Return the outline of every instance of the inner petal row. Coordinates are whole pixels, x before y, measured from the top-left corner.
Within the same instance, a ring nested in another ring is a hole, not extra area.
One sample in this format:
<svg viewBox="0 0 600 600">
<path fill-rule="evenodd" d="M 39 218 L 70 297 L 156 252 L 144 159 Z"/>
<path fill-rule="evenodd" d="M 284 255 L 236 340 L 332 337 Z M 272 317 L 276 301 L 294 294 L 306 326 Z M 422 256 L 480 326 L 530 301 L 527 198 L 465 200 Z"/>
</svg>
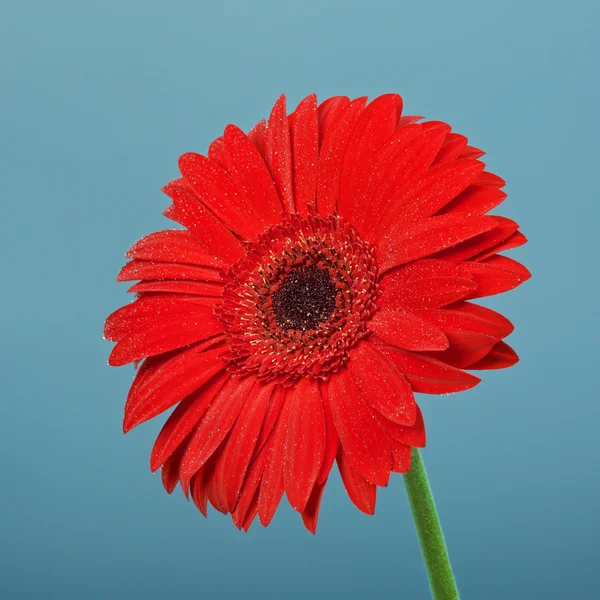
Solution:
<svg viewBox="0 0 600 600">
<path fill-rule="evenodd" d="M 295 214 L 288 221 L 270 228 L 261 235 L 257 243 L 248 246 L 246 255 L 227 272 L 223 300 L 216 312 L 229 332 L 229 346 L 225 356 L 230 362 L 231 370 L 243 373 L 255 372 L 264 380 L 290 384 L 304 376 L 325 377 L 348 362 L 348 350 L 367 334 L 367 322 L 373 315 L 378 292 L 376 260 L 373 247 L 361 239 L 355 229 L 338 216 L 332 216 L 326 219 L 318 216 L 301 217 Z"/>
</svg>

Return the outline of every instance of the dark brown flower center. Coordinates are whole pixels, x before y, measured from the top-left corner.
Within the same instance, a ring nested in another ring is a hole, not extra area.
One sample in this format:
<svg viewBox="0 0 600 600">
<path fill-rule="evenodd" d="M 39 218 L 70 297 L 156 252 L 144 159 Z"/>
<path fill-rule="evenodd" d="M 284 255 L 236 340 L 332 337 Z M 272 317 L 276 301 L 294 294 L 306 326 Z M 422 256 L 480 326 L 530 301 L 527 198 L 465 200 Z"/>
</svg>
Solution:
<svg viewBox="0 0 600 600">
<path fill-rule="evenodd" d="M 289 385 L 303 377 L 325 378 L 347 363 L 349 349 L 368 334 L 367 323 L 375 312 L 378 293 L 378 271 L 373 247 L 361 239 L 354 228 L 337 216 L 325 218 L 312 215 L 305 217 L 294 215 L 287 220 L 266 230 L 256 242 L 247 246 L 247 255 L 229 269 L 221 303 L 215 308 L 228 333 L 228 349 L 223 355 L 230 363 L 230 369 L 241 374 L 256 373 L 261 379 Z"/>
<path fill-rule="evenodd" d="M 313 265 L 292 271 L 284 280 L 279 289 L 273 294 L 272 303 L 277 324 L 283 329 L 304 330 L 315 330 L 319 324 L 325 322 L 335 309 L 336 303 L 337 289 L 328 271 Z"/>
</svg>

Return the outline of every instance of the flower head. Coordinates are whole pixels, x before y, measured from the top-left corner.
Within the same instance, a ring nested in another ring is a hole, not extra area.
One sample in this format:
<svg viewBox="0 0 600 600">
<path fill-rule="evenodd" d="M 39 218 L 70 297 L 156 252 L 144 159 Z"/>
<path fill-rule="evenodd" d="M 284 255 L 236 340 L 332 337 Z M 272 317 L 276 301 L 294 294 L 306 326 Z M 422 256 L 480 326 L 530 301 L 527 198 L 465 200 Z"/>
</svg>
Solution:
<svg viewBox="0 0 600 600">
<path fill-rule="evenodd" d="M 470 300 L 510 290 L 530 277 L 524 266 L 498 253 L 526 243 L 515 221 L 487 214 L 504 200 L 503 179 L 485 171 L 480 152 L 444 123 L 401 115 L 402 100 L 392 93 L 366 103 L 366 99 L 330 98 L 319 105 L 311 94 L 288 116 L 284 97 L 279 97 L 267 122 L 262 121 L 247 134 L 231 124 L 211 145 L 207 157 L 189 152 L 178 161 L 182 177 L 163 188 L 173 202 L 164 214 L 184 228 L 159 231 L 140 239 L 126 255 L 132 260 L 119 272 L 118 281 L 139 280 L 131 289 L 137 299 L 106 319 L 105 338 L 117 342 L 108 361 L 112 365 L 141 362 L 125 405 L 125 432 L 174 406 L 153 448 L 151 470 L 162 468 L 163 482 L 169 494 L 179 484 L 206 516 L 207 505 L 232 516 L 237 527 L 247 529 L 256 516 L 267 526 L 284 493 L 309 530 L 315 532 L 321 496 L 336 460 L 348 495 L 360 510 L 373 514 L 377 486 L 386 486 L 391 472 L 407 472 L 412 448 L 425 446 L 425 426 L 413 392 L 439 394 L 472 388 L 480 379 L 467 371 L 508 367 L 519 359 L 503 339 L 514 329 L 508 319 Z"/>
</svg>

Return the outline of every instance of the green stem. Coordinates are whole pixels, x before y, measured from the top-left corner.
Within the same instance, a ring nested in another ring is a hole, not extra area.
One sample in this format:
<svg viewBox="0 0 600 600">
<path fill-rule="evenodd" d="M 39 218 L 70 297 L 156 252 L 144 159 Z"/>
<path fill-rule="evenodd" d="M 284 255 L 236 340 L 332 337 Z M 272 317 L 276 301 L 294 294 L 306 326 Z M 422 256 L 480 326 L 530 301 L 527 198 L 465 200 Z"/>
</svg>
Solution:
<svg viewBox="0 0 600 600">
<path fill-rule="evenodd" d="M 410 471 L 404 475 L 404 481 L 412 512 L 429 580 L 431 590 L 434 600 L 459 600 L 459 596 L 432 493 L 423 461 L 417 448 L 413 448 L 411 467 Z"/>
</svg>

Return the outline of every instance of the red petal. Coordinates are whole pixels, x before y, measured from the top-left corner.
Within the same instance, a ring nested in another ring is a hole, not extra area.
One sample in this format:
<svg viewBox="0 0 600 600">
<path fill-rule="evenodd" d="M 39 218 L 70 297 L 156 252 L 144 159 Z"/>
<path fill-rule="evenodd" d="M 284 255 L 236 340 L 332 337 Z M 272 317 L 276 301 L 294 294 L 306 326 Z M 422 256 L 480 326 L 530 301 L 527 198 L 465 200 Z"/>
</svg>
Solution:
<svg viewBox="0 0 600 600">
<path fill-rule="evenodd" d="M 133 259 L 123 267 L 117 277 L 117 282 L 140 280 L 167 279 L 174 279 L 191 280 L 213 282 L 222 282 L 222 277 L 219 270 L 213 268 L 193 265 L 174 263 L 151 262 Z"/>
<path fill-rule="evenodd" d="M 512 332 L 512 325 L 507 326 L 506 321 L 499 322 L 495 319 L 489 319 L 481 315 L 475 314 L 474 311 L 465 311 L 461 310 L 462 306 L 468 303 L 458 303 L 452 307 L 443 309 L 427 309 L 415 311 L 418 316 L 434 324 L 447 333 L 453 331 L 482 333 L 494 337 L 498 339 L 507 335 Z"/>
<path fill-rule="evenodd" d="M 482 185 L 486 185 L 491 187 L 498 188 L 498 189 L 504 187 L 506 184 L 504 180 L 498 176 L 492 173 L 486 172 L 484 171 L 478 180 L 478 183 Z"/>
<path fill-rule="evenodd" d="M 398 289 L 402 285 L 408 285 L 412 282 L 423 278 L 442 277 L 449 277 L 468 278 L 469 274 L 467 270 L 456 264 L 445 261 L 433 259 L 421 259 L 404 266 L 390 273 L 384 274 L 381 279 L 385 285 L 390 280 L 396 280 Z"/>
<path fill-rule="evenodd" d="M 216 462 L 219 454 L 220 447 L 208 460 L 204 466 L 198 471 L 195 477 L 202 477 L 203 483 L 203 494 L 213 507 L 220 512 L 223 512 L 214 493 L 214 487 L 213 483 L 214 479 L 213 475 Z"/>
<path fill-rule="evenodd" d="M 319 385 L 322 399 L 325 418 L 326 438 L 326 443 L 322 467 L 317 479 L 317 484 L 324 484 L 328 477 L 334 462 L 339 444 L 339 439 L 333 418 L 333 416 L 329 402 L 328 383 L 321 380 Z"/>
<path fill-rule="evenodd" d="M 402 425 L 411 425 L 415 422 L 417 407 L 412 390 L 400 371 L 391 363 L 368 341 L 362 341 L 351 352 L 348 368 L 353 379 L 358 386 L 368 404 L 392 422 Z"/>
<path fill-rule="evenodd" d="M 240 129 L 233 125 L 228 125 L 225 130 L 224 139 L 228 171 L 238 189 L 252 199 L 252 207 L 263 223 L 270 225 L 280 222 L 282 215 L 282 206 L 274 184 L 266 165 L 259 152 L 249 139 Z"/>
<path fill-rule="evenodd" d="M 220 136 L 214 140 L 209 146 L 208 153 L 208 158 L 212 161 L 216 163 L 225 170 L 227 168 L 227 164 L 223 136 Z"/>
<path fill-rule="evenodd" d="M 183 441 L 197 424 L 216 395 L 230 376 L 226 373 L 222 373 L 212 379 L 181 402 L 176 408 L 165 423 L 157 438 L 152 451 L 150 463 L 152 472 L 156 471 Z"/>
<path fill-rule="evenodd" d="M 369 328 L 382 339 L 392 345 L 403 349 L 416 351 L 441 350 L 448 348 L 448 341 L 443 332 L 439 328 L 408 312 L 389 310 L 379 310 L 369 323 Z"/>
<path fill-rule="evenodd" d="M 183 225 L 179 220 L 175 207 L 172 203 L 171 205 L 166 208 L 163 212 L 163 215 L 167 218 L 181 225 Z M 179 181 L 183 181 L 182 179 L 180 180 L 176 180 Z"/>
<path fill-rule="evenodd" d="M 462 135 L 454 133 L 448 133 L 441 148 L 432 164 L 435 165 L 450 161 L 457 159 L 466 146 L 468 141 L 466 137 Z"/>
<path fill-rule="evenodd" d="M 473 257 L 473 260 L 478 261 L 482 261 L 500 252 L 521 246 L 527 243 L 527 239 L 525 235 L 519 231 L 516 231 L 502 242 L 477 255 Z"/>
<path fill-rule="evenodd" d="M 485 214 L 503 202 L 508 194 L 498 189 L 488 186 L 474 184 L 470 186 L 457 196 L 440 211 L 443 214 L 454 212 L 458 212 L 478 214 Z"/>
<path fill-rule="evenodd" d="M 412 449 L 412 447 L 392 439 L 391 442 L 393 463 L 392 464 L 392 471 L 399 473 L 406 473 L 410 470 Z"/>
<path fill-rule="evenodd" d="M 144 299 L 174 297 L 178 297 L 187 301 L 206 307 L 210 307 L 214 310 L 215 306 L 219 303 L 220 299 L 219 297 L 211 296 L 203 296 L 187 294 L 180 294 L 168 292 L 137 292 L 137 298 L 141 300 Z M 200 284 L 201 282 L 180 282 L 183 283 L 196 283 Z M 140 286 L 143 283 L 152 283 L 150 282 L 140 282 Z"/>
<path fill-rule="evenodd" d="M 261 119 L 248 133 L 248 137 L 257 149 L 264 160 L 265 154 L 265 149 L 267 133 L 267 124 L 265 119 Z"/>
<path fill-rule="evenodd" d="M 425 117 L 421 116 L 408 115 L 406 116 L 402 116 L 398 119 L 397 128 L 399 129 L 407 126 L 408 125 L 416 123 L 424 118 Z"/>
<path fill-rule="evenodd" d="M 290 394 L 287 417 L 287 433 L 285 451 L 284 473 L 285 491 L 289 501 L 293 508 L 299 512 L 303 512 L 307 503 L 323 462 L 326 440 L 325 420 L 322 401 L 317 380 L 310 378 L 304 378 L 299 381 Z"/>
<path fill-rule="evenodd" d="M 427 121 L 423 123 L 422 122 L 423 130 L 425 131 L 442 126 L 446 126 L 449 135 L 451 127 L 450 126 L 443 122 L 438 120 L 430 120 L 432 121 Z"/>
<path fill-rule="evenodd" d="M 133 293 L 148 293 L 146 292 L 189 294 L 204 297 L 208 297 L 217 298 L 221 296 L 223 288 L 222 283 L 170 280 L 152 280 L 139 282 L 130 287 L 127 291 Z"/>
<path fill-rule="evenodd" d="M 259 486 L 263 474 L 267 456 L 266 449 L 257 454 L 251 463 L 247 472 L 237 505 L 232 514 L 232 519 L 238 528 L 244 527 L 244 523 L 253 511 L 255 507 L 257 508 L 259 492 Z"/>
<path fill-rule="evenodd" d="M 320 507 L 322 497 L 326 483 L 326 481 L 322 483 L 316 482 L 310 497 L 302 514 L 302 518 L 305 526 L 312 534 L 315 534 L 317 526 Z"/>
<path fill-rule="evenodd" d="M 400 222 L 393 226 L 388 235 L 379 241 L 379 253 L 381 257 L 380 272 L 383 273 L 387 270 L 445 249 L 497 227 L 497 222 L 494 218 L 485 216 L 471 216 L 460 214 L 452 214 L 433 217 L 414 224 L 407 228 L 403 228 Z"/>
<path fill-rule="evenodd" d="M 258 513 L 260 522 L 263 526 L 267 527 L 271 521 L 280 502 L 284 491 L 284 476 L 283 472 L 284 464 L 285 446 L 287 430 L 287 408 L 284 407 L 275 427 L 270 440 L 259 495 Z"/>
<path fill-rule="evenodd" d="M 340 176 L 344 155 L 353 130 L 366 103 L 366 98 L 359 98 L 352 101 L 345 109 L 343 114 L 339 116 L 335 123 L 327 132 L 323 140 L 319 157 L 317 187 L 317 205 L 320 216 L 328 216 L 335 212 L 339 196 L 340 186 Z"/>
<path fill-rule="evenodd" d="M 342 370 L 332 376 L 328 386 L 329 394 L 329 400 L 335 424 L 343 450 L 352 464 L 360 474 L 374 484 L 384 486 L 388 484 L 391 462 L 391 457 L 389 445 L 384 431 L 374 418 L 362 395 L 346 370 Z"/>
<path fill-rule="evenodd" d="M 154 370 L 144 380 L 143 384 L 131 388 L 126 407 L 123 428 L 126 432 L 166 410 L 196 390 L 225 368 L 226 363 L 219 357 L 223 350 L 221 346 L 202 352 L 195 346 L 189 349 L 178 352 L 175 356 L 170 358 L 159 368 Z"/>
<path fill-rule="evenodd" d="M 413 424 L 409 426 L 404 426 L 390 421 L 378 415 L 378 420 L 382 427 L 386 432 L 390 439 L 412 447 L 424 447 L 426 443 L 426 437 L 424 421 L 421 411 L 417 405 L 416 410 L 415 420 Z"/>
<path fill-rule="evenodd" d="M 142 326 L 166 317 L 196 313 L 206 314 L 207 307 L 198 303 L 198 299 L 169 295 L 162 296 L 151 296 L 141 298 L 116 310 L 106 320 L 104 331 L 105 338 L 111 341 L 118 341 Z"/>
<path fill-rule="evenodd" d="M 230 176 L 219 164 L 199 154 L 193 153 L 188 153 L 181 156 L 179 160 L 179 168 L 186 181 L 191 185 L 199 200 L 207 207 L 227 226 L 242 236 L 249 239 L 255 239 L 265 227 L 252 209 L 248 198 L 239 192 Z"/>
<path fill-rule="evenodd" d="M 483 358 L 490 351 L 497 339 L 496 337 L 477 332 L 451 330 L 449 329 L 445 331 L 451 346 L 444 352 L 435 353 L 433 356 L 440 360 L 458 368 L 466 368 Z"/>
<path fill-rule="evenodd" d="M 344 486 L 348 495 L 357 508 L 366 514 L 373 515 L 375 511 L 376 499 L 376 486 L 368 481 L 357 472 L 350 462 L 341 447 L 338 452 L 337 459 L 338 466 Z"/>
<path fill-rule="evenodd" d="M 518 224 L 511 220 L 500 216 L 492 217 L 477 217 L 481 219 L 492 219 L 496 221 L 497 226 L 486 231 L 482 230 L 479 234 L 466 241 L 446 250 L 439 252 L 436 257 L 445 260 L 457 263 L 471 258 L 495 246 L 509 237 L 518 229 Z M 446 216 L 455 216 L 460 217 L 459 212 L 452 215 L 443 215 Z"/>
<path fill-rule="evenodd" d="M 125 257 L 153 261 L 183 263 L 187 263 L 220 269 L 224 267 L 225 263 L 209 255 L 199 242 L 189 231 L 181 230 L 164 230 L 147 235 L 134 244 L 127 253 Z"/>
<path fill-rule="evenodd" d="M 173 358 L 181 353 L 181 351 L 174 351 L 166 354 L 150 357 L 142 362 L 135 375 L 134 380 L 129 390 L 125 406 L 125 412 L 127 412 L 131 403 L 131 399 L 135 397 L 137 393 L 155 373 L 160 370 Z M 198 347 L 202 347 L 204 345 L 199 343 Z"/>
<path fill-rule="evenodd" d="M 321 145 L 324 138 L 327 134 L 331 126 L 338 120 L 350 103 L 350 98 L 343 96 L 336 96 L 325 100 L 324 102 L 319 105 L 317 110 L 319 125 L 319 140 Z"/>
<path fill-rule="evenodd" d="M 433 394 L 441 394 L 469 389 L 481 382 L 479 378 L 462 370 L 450 366 L 438 360 L 427 356 L 404 351 L 387 346 L 377 345 L 404 375 L 415 392 Z"/>
<path fill-rule="evenodd" d="M 241 524 L 241 528 L 247 533 L 249 529 L 256 516 L 258 515 L 258 500 L 259 498 L 257 493 L 255 495 L 250 506 L 245 520 Z"/>
<path fill-rule="evenodd" d="M 216 396 L 192 436 L 181 465 L 181 483 L 184 490 L 189 489 L 189 483 L 193 475 L 202 467 L 223 441 L 233 426 L 245 403 L 256 380 L 252 377 L 248 377 L 242 380 L 235 378 L 230 378 Z"/>
<path fill-rule="evenodd" d="M 381 182 L 374 193 L 371 206 L 376 208 L 375 214 L 366 219 L 365 226 L 365 231 L 372 232 L 369 239 L 378 240 L 397 220 L 395 215 L 397 210 L 409 193 L 412 187 L 419 184 L 442 144 L 450 128 L 445 124 L 437 124 L 433 127 L 425 128 L 426 123 L 418 126 L 420 133 L 416 138 L 412 135 L 402 138 L 396 149 L 394 161 L 384 174 L 379 176 Z M 397 132 L 398 136 L 406 135 L 402 130 Z"/>
<path fill-rule="evenodd" d="M 476 159 L 482 157 L 485 153 L 485 152 L 475 147 L 467 145 L 461 152 L 457 158 L 463 158 Z"/>
<path fill-rule="evenodd" d="M 269 401 L 263 424 L 256 447 L 256 452 L 261 451 L 271 435 L 283 407 L 286 394 L 286 389 L 279 386 L 275 388 L 275 389 Z"/>
<path fill-rule="evenodd" d="M 400 97 L 396 94 L 387 94 L 374 99 L 362 112 L 351 135 L 343 161 L 340 179 L 340 193 L 338 205 L 338 213 L 347 220 L 353 222 L 354 210 L 360 199 L 356 194 L 359 184 L 363 178 L 370 176 L 374 156 L 376 152 L 395 131 L 400 111 L 397 102 Z"/>
<path fill-rule="evenodd" d="M 289 125 L 287 116 L 285 95 L 281 95 L 276 102 L 269 117 L 265 149 L 265 162 L 268 167 L 274 182 L 282 204 L 285 208 L 288 214 L 295 212 L 293 193 L 292 172 L 292 166 Z"/>
<path fill-rule="evenodd" d="M 236 506 L 245 476 L 255 450 L 256 444 L 263 422 L 267 406 L 273 390 L 273 385 L 257 382 L 252 389 L 244 405 L 225 445 L 216 463 L 214 476 L 217 487 L 223 490 L 223 502 L 226 512 L 232 511 Z"/>
<path fill-rule="evenodd" d="M 496 266 L 492 263 L 485 262 L 481 263 L 477 262 L 463 262 L 462 265 L 470 272 L 473 279 L 477 284 L 477 289 L 469 296 L 472 298 L 484 297 L 502 293 L 517 287 L 527 279 L 520 276 L 512 271 Z"/>
<path fill-rule="evenodd" d="M 208 470 L 205 476 L 205 489 L 207 498 L 214 509 L 223 514 L 228 514 L 223 502 L 223 489 L 217 483 L 214 476 L 214 470 L 224 447 L 225 441 L 223 441 L 215 450 L 205 464 L 203 468 Z M 182 476 L 180 479 L 182 488 L 187 497 L 189 490 L 190 482 Z"/>
<path fill-rule="evenodd" d="M 448 307 L 448 309 L 455 310 L 477 317 L 486 321 L 493 326 L 494 329 L 489 329 L 490 332 L 494 331 L 496 335 L 504 337 L 510 334 L 514 329 L 514 327 L 510 320 L 493 310 L 470 302 L 465 302 L 463 301 Z"/>
<path fill-rule="evenodd" d="M 210 213 L 192 192 L 180 185 L 173 182 L 163 188 L 164 193 L 170 196 L 174 202 L 179 220 L 201 243 L 210 253 L 232 264 L 245 255 L 243 247 L 238 239 Z"/>
<path fill-rule="evenodd" d="M 185 450 L 185 442 L 167 459 L 162 468 L 161 475 L 163 485 L 168 494 L 172 494 L 179 480 L 179 470 L 182 456 Z"/>
<path fill-rule="evenodd" d="M 362 179 L 355 193 L 359 200 L 356 204 L 354 212 L 353 223 L 358 223 L 362 228 L 363 224 L 366 229 L 370 228 L 369 222 L 372 218 L 372 211 L 374 206 L 379 213 L 383 207 L 383 203 L 380 198 L 386 194 L 386 190 L 400 177 L 404 177 L 405 173 L 398 169 L 398 163 L 406 159 L 408 144 L 421 133 L 421 127 L 417 125 L 407 125 L 398 130 L 391 136 L 385 142 L 373 156 L 373 161 L 367 176 Z"/>
<path fill-rule="evenodd" d="M 401 310 L 411 308 L 436 308 L 445 306 L 466 297 L 477 289 L 477 284 L 469 279 L 461 277 L 450 277 L 446 276 L 421 278 L 408 281 L 402 276 L 402 270 L 395 270 L 383 279 L 381 287 L 382 295 L 378 302 L 380 308 Z"/>
<path fill-rule="evenodd" d="M 482 264 L 504 269 L 512 272 L 521 278 L 522 281 L 526 281 L 531 277 L 531 273 L 520 263 L 508 257 L 507 256 L 493 256 L 485 260 Z"/>
<path fill-rule="evenodd" d="M 192 479 L 190 486 L 190 494 L 195 505 L 205 518 L 207 517 L 207 506 L 206 483 L 204 479 L 204 474 L 206 467 L 198 472 Z"/>
<path fill-rule="evenodd" d="M 223 331 L 223 326 L 213 313 L 212 307 L 198 305 L 194 311 L 158 318 L 143 325 L 119 341 L 112 351 L 108 363 L 112 366 L 121 366 L 151 356 L 177 349 L 212 337 Z"/>
<path fill-rule="evenodd" d="M 488 354 L 480 360 L 469 366 L 469 369 L 478 370 L 500 369 L 512 366 L 519 361 L 518 355 L 516 353 L 509 345 L 502 341 L 495 344 Z"/>
<path fill-rule="evenodd" d="M 422 182 L 414 186 L 406 196 L 396 213 L 396 219 L 406 225 L 422 220 L 435 214 L 475 181 L 484 168 L 483 162 L 465 160 L 455 160 L 430 168 Z"/>
<path fill-rule="evenodd" d="M 148 358 L 142 361 L 131 386 L 127 398 L 124 409 L 125 416 L 129 413 L 132 405 L 138 398 L 140 392 L 145 387 L 148 382 L 152 382 L 157 374 L 170 367 L 174 359 L 187 351 L 177 350 Z M 195 350 L 197 354 L 202 353 L 208 349 L 216 348 L 219 342 L 211 341 L 196 344 L 190 350 Z"/>
<path fill-rule="evenodd" d="M 125 412 L 127 413 L 131 404 L 131 400 L 135 397 L 138 391 L 159 371 L 163 369 L 166 364 L 173 358 L 181 354 L 181 350 L 175 350 L 172 352 L 168 352 L 147 358 L 143 360 L 140 366 L 136 365 L 137 372 L 130 387 L 125 404 Z M 206 344 L 202 343 L 196 345 L 198 352 L 206 351 Z"/>
<path fill-rule="evenodd" d="M 307 215 L 309 207 L 315 208 L 316 204 L 317 169 L 319 145 L 316 97 L 313 93 L 301 102 L 294 113 L 290 128 L 293 165 L 293 176 L 294 196 L 296 211 L 303 215 Z"/>
</svg>

